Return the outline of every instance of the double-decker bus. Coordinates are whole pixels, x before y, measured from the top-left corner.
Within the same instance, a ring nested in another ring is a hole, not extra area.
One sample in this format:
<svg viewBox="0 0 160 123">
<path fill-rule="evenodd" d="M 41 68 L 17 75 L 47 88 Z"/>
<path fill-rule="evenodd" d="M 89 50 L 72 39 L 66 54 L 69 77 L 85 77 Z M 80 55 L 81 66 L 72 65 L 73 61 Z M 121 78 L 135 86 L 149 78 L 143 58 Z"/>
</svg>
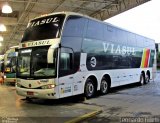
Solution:
<svg viewBox="0 0 160 123">
<path fill-rule="evenodd" d="M 13 46 L 9 48 L 4 55 L 4 82 L 7 83 L 15 83 L 16 81 L 16 64 L 18 52 L 16 51 L 18 48 L 18 46 Z"/>
<path fill-rule="evenodd" d="M 19 47 L 17 66 L 17 75 L 16 90 L 18 94 L 28 98 L 32 97 L 50 99 L 56 99 L 80 94 L 84 94 L 88 98 L 92 97 L 99 91 L 103 94 L 108 93 L 109 89 L 112 87 L 138 82 L 142 84 L 149 82 L 149 80 L 153 78 L 153 70 L 155 62 L 155 44 L 153 40 L 122 29 L 89 17 L 84 15 L 71 12 L 60 12 L 50 14 L 36 18 L 30 21 L 25 31 Z"/>
</svg>

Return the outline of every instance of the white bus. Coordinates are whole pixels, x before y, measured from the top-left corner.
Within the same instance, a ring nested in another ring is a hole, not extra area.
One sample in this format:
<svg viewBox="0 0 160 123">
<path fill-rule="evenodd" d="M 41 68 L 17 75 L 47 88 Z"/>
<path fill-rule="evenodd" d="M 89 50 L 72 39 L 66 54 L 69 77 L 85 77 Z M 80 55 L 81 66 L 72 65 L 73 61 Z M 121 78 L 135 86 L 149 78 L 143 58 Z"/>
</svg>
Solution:
<svg viewBox="0 0 160 123">
<path fill-rule="evenodd" d="M 84 94 L 88 98 L 93 97 L 99 90 L 102 94 L 106 94 L 112 86 L 113 87 L 138 82 L 142 84 L 149 82 L 149 80 L 153 78 L 153 72 L 155 57 L 155 44 L 153 40 L 116 27 L 84 15 L 70 12 L 59 12 L 50 14 L 36 18 L 30 21 L 25 31 L 19 48 L 17 66 L 17 77 L 16 90 L 18 94 L 29 98 L 32 97 L 48 99 L 56 99 L 80 94 Z"/>
</svg>

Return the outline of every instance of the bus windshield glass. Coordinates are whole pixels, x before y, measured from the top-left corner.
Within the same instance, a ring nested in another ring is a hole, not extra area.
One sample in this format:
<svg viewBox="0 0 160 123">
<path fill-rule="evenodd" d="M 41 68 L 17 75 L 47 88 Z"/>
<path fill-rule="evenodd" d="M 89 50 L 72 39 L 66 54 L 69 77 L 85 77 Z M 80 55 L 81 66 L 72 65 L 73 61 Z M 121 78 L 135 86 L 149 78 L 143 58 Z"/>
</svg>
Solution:
<svg viewBox="0 0 160 123">
<path fill-rule="evenodd" d="M 13 64 L 11 65 L 16 65 L 16 55 L 17 57 L 16 52 L 10 52 L 12 53 L 8 53 L 7 60 L 7 65 Z"/>
<path fill-rule="evenodd" d="M 40 78 L 55 77 L 55 72 L 56 74 L 55 70 L 56 70 L 55 62 L 51 63 L 48 63 L 47 60 L 47 55 L 49 47 L 47 46 L 48 47 L 35 48 L 25 49 L 19 50 L 18 62 L 17 71 L 17 75 L 18 77 L 27 78 L 25 77 L 30 78 L 30 77 L 33 78 Z"/>
<path fill-rule="evenodd" d="M 59 38 L 60 36 L 61 29 L 64 21 L 65 15 L 63 14 L 56 14 L 58 15 L 53 15 L 40 18 L 30 21 L 30 23 L 28 25 L 26 30 L 25 31 L 21 42 L 34 41 L 39 40 L 50 39 Z"/>
<path fill-rule="evenodd" d="M 11 72 L 15 73 L 16 71 L 16 63 L 17 53 L 15 52 L 11 52 L 9 53 L 8 54 L 6 64 L 6 68 L 5 72 Z"/>
</svg>

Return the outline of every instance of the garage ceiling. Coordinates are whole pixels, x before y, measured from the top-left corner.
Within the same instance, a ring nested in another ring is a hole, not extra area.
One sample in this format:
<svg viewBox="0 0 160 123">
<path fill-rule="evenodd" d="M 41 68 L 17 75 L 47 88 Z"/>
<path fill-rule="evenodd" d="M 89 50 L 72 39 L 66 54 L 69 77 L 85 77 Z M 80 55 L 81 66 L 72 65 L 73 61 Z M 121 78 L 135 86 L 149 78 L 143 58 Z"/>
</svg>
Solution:
<svg viewBox="0 0 160 123">
<path fill-rule="evenodd" d="M 10 47 L 18 44 L 20 41 L 24 31 L 29 20 L 37 16 L 44 14 L 61 11 L 71 11 L 85 14 L 101 20 L 104 20 L 120 13 L 137 6 L 146 2 L 151 1 L 149 0 L 0 0 L 0 9 L 2 9 L 2 5 L 8 2 L 11 6 L 13 10 L 13 13 L 9 14 L 3 14 L 0 10 L 0 25 L 1 23 L 7 26 L 7 31 L 5 32 L 0 32 L 0 35 L 4 37 L 4 42 L 3 40 L 2 45 L 0 48 L 0 54 L 4 54 L 5 51 Z"/>
</svg>

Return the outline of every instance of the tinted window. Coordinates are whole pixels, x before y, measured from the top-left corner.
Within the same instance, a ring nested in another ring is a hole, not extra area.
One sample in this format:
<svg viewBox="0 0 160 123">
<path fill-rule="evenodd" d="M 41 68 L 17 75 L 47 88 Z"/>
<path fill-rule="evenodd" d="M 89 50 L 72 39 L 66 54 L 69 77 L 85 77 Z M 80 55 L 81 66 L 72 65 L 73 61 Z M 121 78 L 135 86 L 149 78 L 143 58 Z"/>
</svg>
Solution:
<svg viewBox="0 0 160 123">
<path fill-rule="evenodd" d="M 86 37 L 89 38 L 103 40 L 103 25 L 100 23 L 95 21 L 89 20 L 88 25 Z"/>
<path fill-rule="evenodd" d="M 126 32 L 120 29 L 117 29 L 116 32 L 117 41 L 121 44 L 123 44 L 127 45 L 128 41 L 127 43 L 127 33 L 129 32 Z"/>
<path fill-rule="evenodd" d="M 107 25 L 109 26 L 105 25 L 104 26 L 104 40 L 107 41 L 112 42 L 116 42 L 115 28 L 111 26 Z"/>
<path fill-rule="evenodd" d="M 72 73 L 73 71 L 72 72 L 74 64 L 73 63 L 73 51 L 69 48 L 61 48 L 60 59 L 59 68 L 60 72 L 59 70 L 59 76 L 64 76 Z"/>
<path fill-rule="evenodd" d="M 154 60 L 155 50 L 151 50 L 150 53 L 150 58 L 149 67 L 153 67 Z"/>
<path fill-rule="evenodd" d="M 97 70 L 114 69 L 132 68 L 139 68 L 141 63 L 142 52 L 141 48 L 127 47 L 129 46 L 120 45 L 115 43 L 109 42 L 103 42 L 98 40 L 90 39 L 85 39 L 83 42 L 82 48 L 83 52 L 87 53 L 87 59 L 86 63 L 88 71 L 89 70 Z M 92 65 L 92 60 L 94 60 L 95 66 Z"/>
<path fill-rule="evenodd" d="M 84 34 L 83 33 L 85 22 L 85 18 L 80 17 L 76 16 L 71 16 L 71 18 L 70 16 L 66 22 L 64 29 L 63 36 L 73 36 L 80 37 Z"/>
<path fill-rule="evenodd" d="M 28 26 L 24 33 L 22 40 L 22 42 L 28 41 L 30 40 L 34 41 L 32 40 L 41 40 L 45 39 L 58 38 L 60 35 L 60 33 L 59 33 L 63 24 L 64 18 L 66 16 L 62 15 L 53 15 L 49 16 L 36 19 L 31 21 Z"/>
<path fill-rule="evenodd" d="M 70 53 L 61 53 L 60 58 L 61 59 L 60 66 L 60 70 L 69 70 L 73 67 L 71 67 L 72 63 L 71 65 L 71 60 L 72 54 Z"/>
<path fill-rule="evenodd" d="M 144 38 L 144 42 L 142 43 L 144 43 L 144 47 L 149 48 L 149 44 L 150 45 L 148 40 L 146 39 L 148 38 Z"/>
<path fill-rule="evenodd" d="M 47 56 L 49 47 L 47 46 L 48 47 L 44 46 L 46 47 L 36 48 L 36 47 L 28 49 L 23 49 L 19 50 L 18 57 L 17 72 L 17 76 L 20 77 L 24 78 L 28 77 L 35 78 L 41 78 L 54 77 L 56 74 L 56 61 L 53 63 L 48 63 L 47 60 Z M 57 57 L 55 52 L 54 54 L 54 58 Z M 56 50 L 55 51 L 56 53 Z"/>
<path fill-rule="evenodd" d="M 155 44 L 153 40 L 146 38 L 145 37 L 144 46 L 147 48 L 154 49 L 155 48 Z"/>
<path fill-rule="evenodd" d="M 82 46 L 82 51 L 88 53 L 94 53 L 99 52 L 103 52 L 104 48 L 103 50 L 103 42 L 99 41 L 100 40 L 90 39 L 84 39 Z"/>
<path fill-rule="evenodd" d="M 144 42 L 143 44 L 144 40 L 144 37 L 137 35 L 136 34 L 137 45 L 138 47 L 142 47 L 143 49 L 144 46 Z"/>
<path fill-rule="evenodd" d="M 135 34 L 129 32 L 127 36 L 128 36 L 128 45 L 131 46 L 136 46 L 137 44 L 137 43 L 136 39 Z"/>
</svg>

